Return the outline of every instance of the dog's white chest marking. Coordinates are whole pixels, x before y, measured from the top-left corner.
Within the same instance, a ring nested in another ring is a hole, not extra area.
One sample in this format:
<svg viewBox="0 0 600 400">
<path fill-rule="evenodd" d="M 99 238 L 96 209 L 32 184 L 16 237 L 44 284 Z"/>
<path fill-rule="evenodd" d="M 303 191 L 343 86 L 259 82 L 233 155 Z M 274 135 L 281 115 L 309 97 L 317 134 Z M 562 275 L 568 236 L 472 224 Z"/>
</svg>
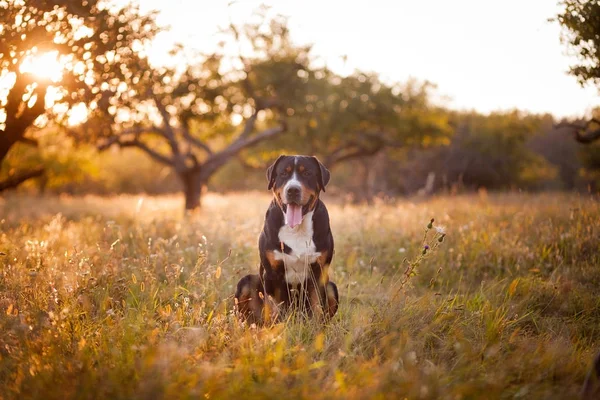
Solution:
<svg viewBox="0 0 600 400">
<path fill-rule="evenodd" d="M 278 234 L 279 240 L 292 249 L 289 255 L 275 249 L 274 255 L 276 260 L 283 260 L 286 274 L 286 281 L 291 284 L 298 284 L 305 281 L 310 270 L 310 264 L 316 262 L 317 258 L 321 255 L 320 252 L 316 252 L 316 247 L 313 241 L 313 222 L 312 220 L 313 212 L 309 212 L 303 218 L 302 222 L 293 229 L 287 225 L 281 227 Z"/>
</svg>

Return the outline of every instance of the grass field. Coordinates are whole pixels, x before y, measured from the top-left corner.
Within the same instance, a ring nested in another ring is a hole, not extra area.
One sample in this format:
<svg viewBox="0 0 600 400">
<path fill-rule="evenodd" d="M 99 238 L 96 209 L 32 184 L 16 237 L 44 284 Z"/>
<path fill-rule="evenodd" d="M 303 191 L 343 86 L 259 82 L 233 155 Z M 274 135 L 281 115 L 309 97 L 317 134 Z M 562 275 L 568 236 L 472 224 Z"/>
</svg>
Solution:
<svg viewBox="0 0 600 400">
<path fill-rule="evenodd" d="M 600 202 L 586 195 L 475 195 L 371 205 L 343 205 L 327 199 L 336 246 L 332 277 L 341 290 L 340 312 L 326 325 L 296 317 L 271 327 L 258 328 L 241 324 L 233 313 L 232 295 L 238 278 L 258 269 L 257 239 L 269 198 L 263 193 L 206 196 L 202 212 L 185 220 L 180 197 L 46 198 L 11 196 L 0 199 L 0 296 L 0 399 L 137 398 L 406 398 L 413 399 L 576 398 L 594 353 L 600 348 Z M 421 260 L 423 232 L 431 217 L 446 228 L 446 239 Z M 416 261 L 415 275 L 404 284 L 407 261 Z"/>
</svg>

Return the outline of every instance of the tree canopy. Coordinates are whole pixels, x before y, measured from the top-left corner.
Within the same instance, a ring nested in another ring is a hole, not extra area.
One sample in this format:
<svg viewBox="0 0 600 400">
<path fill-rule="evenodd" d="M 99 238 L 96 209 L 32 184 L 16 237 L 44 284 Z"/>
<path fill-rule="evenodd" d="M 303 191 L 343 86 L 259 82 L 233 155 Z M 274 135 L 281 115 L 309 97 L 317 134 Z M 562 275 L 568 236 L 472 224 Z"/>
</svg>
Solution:
<svg viewBox="0 0 600 400">
<path fill-rule="evenodd" d="M 186 196 L 186 209 L 199 207 L 202 188 L 216 171 L 243 149 L 253 146 L 286 130 L 284 118 L 292 106 L 292 99 L 301 98 L 309 72 L 310 46 L 297 46 L 291 42 L 285 18 L 279 16 L 271 18 L 259 13 L 254 21 L 238 27 L 232 25 L 222 32 L 222 40 L 216 51 L 188 61 L 185 68 L 145 66 L 149 78 L 127 82 L 129 97 L 127 102 L 115 107 L 98 108 L 91 119 L 80 129 L 83 137 L 101 141 L 100 149 L 105 149 L 113 145 L 138 148 L 159 162 L 174 168 L 183 185 Z"/>
<path fill-rule="evenodd" d="M 562 40 L 568 44 L 569 48 L 578 55 L 578 63 L 570 68 L 569 72 L 577 78 L 581 85 L 588 83 L 595 84 L 600 91 L 600 3 L 595 0 L 565 0 L 560 3 L 563 8 L 561 13 L 557 15 L 557 19 L 563 28 Z M 584 144 L 588 144 L 600 139 L 600 120 L 594 118 L 586 122 L 577 122 L 573 123 L 564 121 L 556 127 L 571 127 L 577 141 Z"/>
<path fill-rule="evenodd" d="M 0 0 L 0 78 L 2 85 L 0 96 L 0 162 L 4 159 L 11 147 L 18 142 L 37 143 L 34 139 L 26 136 L 26 131 L 35 123 L 43 124 L 42 115 L 49 115 L 52 119 L 60 121 L 69 117 L 74 106 L 81 103 L 84 107 L 79 110 L 99 108 L 104 105 L 119 102 L 127 98 L 129 92 L 122 82 L 140 80 L 148 73 L 139 62 L 143 47 L 158 31 L 153 14 L 142 15 L 135 5 L 129 4 L 119 7 L 115 3 L 96 0 L 88 0 L 83 2 L 30 0 Z"/>
<path fill-rule="evenodd" d="M 579 62 L 570 68 L 570 73 L 577 77 L 581 84 L 589 82 L 595 84 L 600 88 L 600 3 L 595 0 L 565 0 L 560 4 L 563 8 L 562 12 L 557 16 L 557 21 L 564 27 L 562 38 L 578 56 Z"/>
</svg>

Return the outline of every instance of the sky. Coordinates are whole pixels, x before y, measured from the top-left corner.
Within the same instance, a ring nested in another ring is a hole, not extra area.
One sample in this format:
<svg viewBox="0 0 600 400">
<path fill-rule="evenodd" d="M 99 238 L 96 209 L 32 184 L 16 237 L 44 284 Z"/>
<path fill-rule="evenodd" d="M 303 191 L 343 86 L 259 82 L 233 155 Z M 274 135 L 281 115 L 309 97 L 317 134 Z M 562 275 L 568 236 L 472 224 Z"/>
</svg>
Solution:
<svg viewBox="0 0 600 400">
<path fill-rule="evenodd" d="M 288 16 L 292 37 L 298 44 L 313 43 L 313 54 L 338 73 L 347 74 L 356 69 L 378 73 L 387 82 L 404 82 L 412 78 L 429 81 L 437 85 L 437 102 L 454 109 L 472 109 L 485 113 L 500 110 L 518 109 L 538 113 L 550 112 L 558 117 L 582 117 L 600 104 L 599 90 L 592 86 L 582 88 L 574 77 L 566 73 L 576 59 L 560 41 L 561 28 L 558 23 L 547 21 L 559 11 L 557 0 L 370 0 L 366 1 L 310 0 L 297 1 L 223 0 L 139 0 L 143 10 L 156 9 L 160 11 L 159 24 L 171 25 L 170 32 L 160 35 L 150 51 L 150 56 L 156 60 L 166 59 L 169 46 L 175 41 L 182 42 L 186 47 L 200 50 L 212 48 L 217 41 L 216 32 L 230 22 L 243 23 L 262 3 L 271 6 L 272 12 Z"/>
</svg>

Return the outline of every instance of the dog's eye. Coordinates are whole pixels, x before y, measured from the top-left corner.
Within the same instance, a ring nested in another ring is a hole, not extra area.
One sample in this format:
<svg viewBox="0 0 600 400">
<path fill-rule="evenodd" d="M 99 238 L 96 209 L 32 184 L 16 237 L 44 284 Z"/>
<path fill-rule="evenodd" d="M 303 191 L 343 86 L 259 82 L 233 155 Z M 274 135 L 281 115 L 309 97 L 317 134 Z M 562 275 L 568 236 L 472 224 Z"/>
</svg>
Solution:
<svg viewBox="0 0 600 400">
<path fill-rule="evenodd" d="M 281 177 L 285 177 L 284 178 L 289 176 L 289 173 L 286 171 L 284 171 L 279 174 Z"/>
<path fill-rule="evenodd" d="M 308 177 L 310 177 L 312 174 L 312 172 L 307 170 L 308 171 L 304 171 L 303 174 L 303 176 Z"/>
</svg>

